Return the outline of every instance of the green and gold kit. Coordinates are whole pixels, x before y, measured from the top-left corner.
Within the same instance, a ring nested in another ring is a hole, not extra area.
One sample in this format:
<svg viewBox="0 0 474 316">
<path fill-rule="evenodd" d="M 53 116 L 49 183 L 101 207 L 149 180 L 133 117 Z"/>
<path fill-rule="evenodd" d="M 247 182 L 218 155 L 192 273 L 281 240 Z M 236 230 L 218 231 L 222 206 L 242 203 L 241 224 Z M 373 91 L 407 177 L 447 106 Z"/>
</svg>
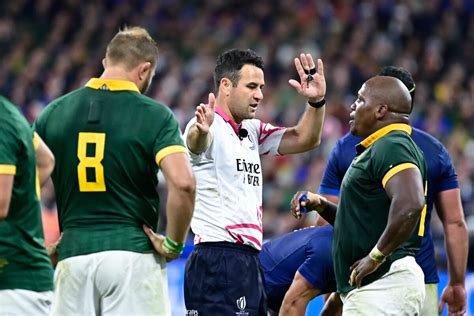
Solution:
<svg viewBox="0 0 474 316">
<path fill-rule="evenodd" d="M 84 87 L 74 91 L 52 102 L 43 112 L 35 124 L 35 129 L 56 156 L 56 165 L 52 175 L 57 198 L 60 227 L 64 233 L 59 249 L 59 259 L 108 250 L 124 250 L 144 253 L 152 251 L 152 246 L 142 229 L 143 224 L 156 229 L 158 220 L 159 198 L 156 189 L 158 183 L 157 174 L 160 161 L 168 155 L 179 152 L 186 152 L 177 121 L 169 108 L 141 94 L 135 84 L 129 81 L 97 79 L 93 78 Z"/>
<path fill-rule="evenodd" d="M 40 292 L 53 290 L 53 273 L 51 263 L 44 246 L 44 238 L 41 217 L 41 211 L 37 188 L 37 178 L 35 152 L 33 142 L 33 133 L 27 121 L 15 106 L 4 98 L 0 96 L 0 175 L 10 175 L 14 176 L 13 188 L 7 216 L 4 220 L 0 221 L 0 290 L 9 289 L 22 289 Z"/>
<path fill-rule="evenodd" d="M 340 200 L 334 227 L 333 253 L 338 292 L 346 293 L 354 288 L 348 284 L 350 273 L 350 266 L 358 260 L 364 258 L 376 244 L 386 227 L 391 203 L 384 187 L 391 177 L 403 170 L 410 168 L 416 168 L 420 170 L 425 184 L 425 196 L 426 194 L 426 168 L 423 154 L 411 138 L 411 126 L 404 124 L 391 124 L 377 131 L 365 139 L 356 147 L 358 154 L 345 175 L 342 183 Z M 366 276 L 361 284 L 365 285 L 378 279 L 388 271 L 392 262 L 408 255 L 413 257 L 419 249 L 424 232 L 423 228 L 426 212 L 426 205 L 422 212 L 420 222 L 410 238 L 394 251 L 380 267 L 373 273 Z"/>
</svg>

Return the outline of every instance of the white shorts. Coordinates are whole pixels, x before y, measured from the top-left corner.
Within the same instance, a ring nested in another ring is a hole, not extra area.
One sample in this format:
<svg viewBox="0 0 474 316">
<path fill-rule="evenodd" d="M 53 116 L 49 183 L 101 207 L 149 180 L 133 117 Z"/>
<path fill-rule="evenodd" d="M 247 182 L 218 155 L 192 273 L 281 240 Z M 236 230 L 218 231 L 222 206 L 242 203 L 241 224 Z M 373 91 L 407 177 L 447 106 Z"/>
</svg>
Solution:
<svg viewBox="0 0 474 316">
<path fill-rule="evenodd" d="M 421 316 L 428 316 L 437 315 L 438 313 L 438 284 L 434 283 L 432 284 L 425 284 L 425 291 L 426 293 L 425 298 L 420 315 Z"/>
<path fill-rule="evenodd" d="M 20 289 L 14 289 L 10 290 L 0 290 L 0 316 L 23 316 L 32 315 L 45 316 L 50 315 L 51 306 L 53 298 L 53 291 L 35 292 L 35 291 Z"/>
<path fill-rule="evenodd" d="M 425 296 L 424 274 L 413 257 L 408 256 L 393 262 L 388 272 L 379 279 L 358 289 L 355 289 L 346 294 L 341 294 L 341 298 L 343 302 L 343 316 L 358 315 L 394 315 L 398 316 L 407 315 L 411 316 L 415 315 L 419 315 Z"/>
<path fill-rule="evenodd" d="M 72 257 L 60 261 L 57 267 L 55 275 L 55 300 L 53 308 L 53 315 L 161 315 L 166 316 L 171 315 L 168 293 L 168 288 L 166 266 L 164 258 L 155 254 L 145 254 L 126 251 L 105 251 L 92 254 Z"/>
</svg>

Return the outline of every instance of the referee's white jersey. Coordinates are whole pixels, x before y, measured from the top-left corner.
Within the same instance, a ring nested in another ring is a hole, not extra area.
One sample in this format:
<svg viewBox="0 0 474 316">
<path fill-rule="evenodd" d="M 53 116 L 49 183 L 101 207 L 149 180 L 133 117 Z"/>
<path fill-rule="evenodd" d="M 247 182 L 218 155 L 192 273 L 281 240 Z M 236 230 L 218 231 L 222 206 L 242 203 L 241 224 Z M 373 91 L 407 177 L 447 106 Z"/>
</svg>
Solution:
<svg viewBox="0 0 474 316">
<path fill-rule="evenodd" d="M 265 154 L 278 155 L 278 147 L 286 128 L 272 126 L 257 119 L 244 120 L 239 127 L 220 109 L 216 107 L 216 115 L 210 129 L 212 137 L 211 143 L 208 149 L 200 155 L 196 155 L 189 150 L 193 169 L 196 177 L 197 185 L 196 203 L 191 227 L 195 237 L 194 243 L 223 241 L 247 244 L 261 251 L 263 234 L 262 223 L 262 172 L 260 156 Z M 186 140 L 189 129 L 195 122 L 194 117 L 185 128 L 184 136 Z M 247 137 L 242 130 L 239 138 L 239 129 L 246 129 Z"/>
</svg>

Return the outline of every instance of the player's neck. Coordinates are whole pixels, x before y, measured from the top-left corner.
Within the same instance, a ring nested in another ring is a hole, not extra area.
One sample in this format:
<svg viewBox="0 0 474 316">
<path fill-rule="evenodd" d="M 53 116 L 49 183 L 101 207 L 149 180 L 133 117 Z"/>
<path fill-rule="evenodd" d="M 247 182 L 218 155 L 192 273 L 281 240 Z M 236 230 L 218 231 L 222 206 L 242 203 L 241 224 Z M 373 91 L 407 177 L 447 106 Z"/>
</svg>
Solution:
<svg viewBox="0 0 474 316">
<path fill-rule="evenodd" d="M 104 71 L 100 77 L 101 79 L 112 80 L 123 80 L 133 82 L 137 84 L 134 79 L 134 77 L 132 73 L 126 71 L 122 68 L 118 67 L 109 67 L 104 70 Z"/>
</svg>

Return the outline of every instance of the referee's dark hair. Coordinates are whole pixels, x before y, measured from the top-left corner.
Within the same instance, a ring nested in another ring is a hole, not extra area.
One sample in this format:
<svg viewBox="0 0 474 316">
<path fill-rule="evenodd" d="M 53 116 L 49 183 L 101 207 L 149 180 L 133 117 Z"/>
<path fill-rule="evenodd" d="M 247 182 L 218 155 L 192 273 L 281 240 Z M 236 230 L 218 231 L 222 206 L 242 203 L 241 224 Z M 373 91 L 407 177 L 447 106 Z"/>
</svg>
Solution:
<svg viewBox="0 0 474 316">
<path fill-rule="evenodd" d="M 413 109 L 415 93 L 416 86 L 412 76 L 411 73 L 404 69 L 404 68 L 392 66 L 386 66 L 377 74 L 380 76 L 387 76 L 394 77 L 402 81 L 409 91 L 412 100 L 410 112 L 411 113 Z"/>
<path fill-rule="evenodd" d="M 214 73 L 214 77 L 215 91 L 219 91 L 219 85 L 222 78 L 228 78 L 232 83 L 233 87 L 236 87 L 238 82 L 240 79 L 240 71 L 244 65 L 249 64 L 253 65 L 263 70 L 264 70 L 264 66 L 263 59 L 254 51 L 250 49 L 243 50 L 239 49 L 232 49 L 225 52 L 218 56 Z"/>
</svg>

